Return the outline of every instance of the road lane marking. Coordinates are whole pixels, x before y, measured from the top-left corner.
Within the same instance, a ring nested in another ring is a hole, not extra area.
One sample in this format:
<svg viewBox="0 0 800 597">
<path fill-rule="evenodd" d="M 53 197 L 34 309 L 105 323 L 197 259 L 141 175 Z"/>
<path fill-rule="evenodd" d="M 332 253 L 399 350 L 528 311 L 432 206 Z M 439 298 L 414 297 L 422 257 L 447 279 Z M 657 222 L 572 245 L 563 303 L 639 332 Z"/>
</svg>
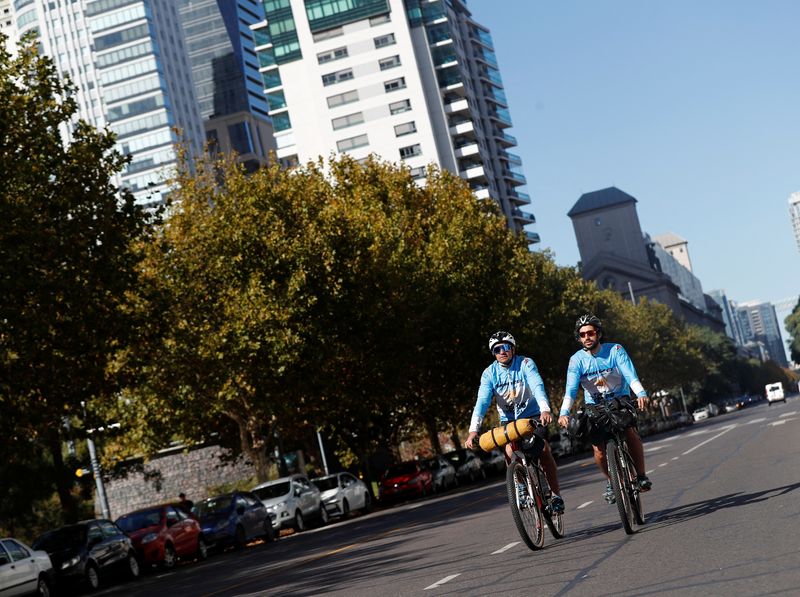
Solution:
<svg viewBox="0 0 800 597">
<path fill-rule="evenodd" d="M 775 426 L 782 425 L 786 423 L 786 422 L 785 418 L 784 420 L 780 420 L 769 423 L 770 426 Z"/>
<path fill-rule="evenodd" d="M 791 412 L 784 413 L 778 416 L 781 418 L 792 416 L 797 414 L 797 411 L 789 411 Z"/>
<path fill-rule="evenodd" d="M 708 443 L 720 437 L 729 431 L 735 428 L 736 424 L 729 426 L 719 433 L 704 441 L 700 443 L 686 451 L 681 454 L 683 455 L 687 455 L 695 450 Z"/>
<path fill-rule="evenodd" d="M 766 417 L 761 417 L 763 418 L 759 418 L 753 419 L 751 420 L 746 423 L 747 425 L 757 423 L 762 422 L 766 420 Z"/>
<path fill-rule="evenodd" d="M 508 550 L 520 544 L 520 542 L 513 542 L 491 553 L 491 555 L 494 555 L 503 553 Z"/>
<path fill-rule="evenodd" d="M 672 444 L 667 444 L 663 445 L 654 446 L 644 449 L 645 453 L 653 452 L 670 446 Z"/>
<path fill-rule="evenodd" d="M 424 590 L 434 589 L 446 583 L 460 575 L 460 573 L 452 575 L 446 577 L 435 583 L 425 588 Z"/>
<path fill-rule="evenodd" d="M 585 502 L 578 506 L 576 509 L 580 509 L 584 508 L 593 503 L 593 501 L 587 501 L 589 502 Z"/>
<path fill-rule="evenodd" d="M 674 461 L 679 459 L 679 457 L 677 456 L 673 457 L 672 456 L 671 460 Z"/>
<path fill-rule="evenodd" d="M 648 470 L 644 473 L 647 475 L 651 474 L 656 469 L 651 469 L 649 470 Z"/>
<path fill-rule="evenodd" d="M 668 464 L 666 461 L 665 463 L 661 463 L 657 466 L 662 467 L 667 466 Z"/>
</svg>

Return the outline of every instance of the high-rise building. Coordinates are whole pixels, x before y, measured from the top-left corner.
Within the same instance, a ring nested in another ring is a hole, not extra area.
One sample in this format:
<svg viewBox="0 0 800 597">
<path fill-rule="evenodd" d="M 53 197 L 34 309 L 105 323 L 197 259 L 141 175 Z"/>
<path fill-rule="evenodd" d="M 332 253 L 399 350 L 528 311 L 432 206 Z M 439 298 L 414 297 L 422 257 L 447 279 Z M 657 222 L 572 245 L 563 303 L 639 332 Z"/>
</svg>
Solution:
<svg viewBox="0 0 800 597">
<path fill-rule="evenodd" d="M 737 314 L 737 307 L 735 303 L 727 297 L 725 290 L 711 290 L 708 294 L 720 307 L 722 311 L 722 317 L 725 324 L 725 332 L 738 346 L 742 346 L 746 343 Z"/>
<path fill-rule="evenodd" d="M 667 274 L 680 290 L 681 297 L 688 301 L 700 309 L 705 309 L 705 297 L 700 280 L 693 274 L 688 251 L 688 241 L 672 233 L 652 237 L 654 242 L 648 244 L 658 262 L 662 272 Z"/>
<path fill-rule="evenodd" d="M 795 192 L 790 195 L 788 200 L 789 206 L 789 210 L 794 236 L 799 251 L 800 249 L 800 192 Z"/>
<path fill-rule="evenodd" d="M 770 302 L 751 301 L 737 304 L 737 314 L 745 341 L 759 341 L 763 343 L 768 353 L 769 358 L 783 367 L 788 367 L 788 362 L 786 355 L 780 327 L 774 306 Z"/>
<path fill-rule="evenodd" d="M 509 151 L 517 142 L 508 132 L 512 124 L 490 32 L 472 18 L 464 0 L 263 0 L 267 21 L 254 26 L 261 74 L 274 126 L 279 158 L 288 165 L 343 151 L 360 160 L 373 153 L 385 160 L 405 162 L 415 178 L 424 179 L 426 165 L 432 162 L 464 178 L 478 198 L 496 200 L 512 228 L 525 234 L 531 244 L 539 241 L 538 235 L 523 228 L 535 221 L 532 214 L 519 208 L 530 203 L 519 157 Z"/>
<path fill-rule="evenodd" d="M 77 116 L 100 128 L 107 125 L 117 134 L 119 150 L 133 157 L 120 176 L 120 183 L 132 191 L 140 203 L 158 203 L 167 193 L 166 174 L 178 162 L 174 143 L 183 139 L 191 153 L 200 151 L 204 135 L 176 4 L 170 0 L 51 0 L 47 2 L 17 0 L 14 4 L 14 17 L 18 36 L 33 30 L 44 53 L 52 58 L 60 74 L 68 76 L 76 88 Z M 175 133 L 175 128 L 182 132 L 182 139 Z"/>
<path fill-rule="evenodd" d="M 270 152 L 276 149 L 266 100 L 261 79 L 251 26 L 264 21 L 263 5 L 257 0 L 179 0 L 179 7 L 195 89 L 207 140 L 211 149 L 229 153 L 234 150 L 247 168 L 251 170 L 266 163 Z"/>
<path fill-rule="evenodd" d="M 14 45 L 9 43 L 15 36 L 15 30 L 13 23 L 11 4 L 11 0 L 0 0 L 0 34 L 4 35 L 7 39 L 6 45 L 7 49 L 11 49 Z"/>
<path fill-rule="evenodd" d="M 787 361 L 791 361 L 791 351 L 789 346 L 791 341 L 791 337 L 786 325 L 786 318 L 791 315 L 800 300 L 800 297 L 796 296 L 774 302 L 773 305 L 780 329 L 784 339 L 783 343 L 785 350 Z M 800 366 L 800 363 L 795 364 Z"/>
</svg>

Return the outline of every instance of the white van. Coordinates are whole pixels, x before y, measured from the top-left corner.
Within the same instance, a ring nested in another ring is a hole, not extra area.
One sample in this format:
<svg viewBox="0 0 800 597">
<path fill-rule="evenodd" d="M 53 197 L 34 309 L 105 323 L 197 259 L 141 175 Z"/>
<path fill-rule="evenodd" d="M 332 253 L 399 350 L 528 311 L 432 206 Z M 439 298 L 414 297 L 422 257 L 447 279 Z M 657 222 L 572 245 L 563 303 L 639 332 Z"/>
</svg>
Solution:
<svg viewBox="0 0 800 597">
<path fill-rule="evenodd" d="M 765 386 L 767 400 L 770 406 L 774 402 L 786 402 L 786 400 L 783 387 L 781 382 L 774 382 L 776 383 L 769 384 Z"/>
</svg>

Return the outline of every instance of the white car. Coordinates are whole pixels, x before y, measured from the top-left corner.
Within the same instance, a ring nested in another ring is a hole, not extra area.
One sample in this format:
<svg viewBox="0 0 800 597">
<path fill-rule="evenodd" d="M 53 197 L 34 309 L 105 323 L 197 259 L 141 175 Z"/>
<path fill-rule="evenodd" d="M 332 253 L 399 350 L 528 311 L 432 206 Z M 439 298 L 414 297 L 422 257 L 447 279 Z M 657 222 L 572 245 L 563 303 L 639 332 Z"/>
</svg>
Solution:
<svg viewBox="0 0 800 597">
<path fill-rule="evenodd" d="M 695 410 L 692 415 L 695 422 L 706 419 L 710 418 L 710 415 L 708 407 L 702 407 Z"/>
<path fill-rule="evenodd" d="M 311 483 L 315 485 L 320 491 L 323 504 L 329 515 L 347 518 L 351 512 L 356 510 L 369 511 L 371 504 L 371 497 L 367 486 L 352 474 L 345 472 L 311 479 Z"/>
<path fill-rule="evenodd" d="M 305 475 L 295 474 L 261 484 L 251 490 L 261 501 L 266 506 L 268 513 L 274 515 L 272 521 L 273 527 L 276 531 L 285 528 L 293 528 L 297 533 L 307 529 L 306 520 L 314 520 L 323 525 L 329 521 L 327 510 L 323 507 L 319 489 L 314 485 L 310 483 Z"/>
<path fill-rule="evenodd" d="M 52 588 L 53 568 L 49 555 L 44 551 L 35 551 L 20 541 L 12 538 L 2 538 L 0 542 L 0 596 L 5 597 L 35 594 L 44 597 L 49 597 Z"/>
<path fill-rule="evenodd" d="M 455 467 L 446 459 L 442 455 L 437 455 L 426 460 L 425 463 L 432 473 L 433 492 L 446 490 L 450 488 L 458 485 L 458 480 Z"/>
</svg>

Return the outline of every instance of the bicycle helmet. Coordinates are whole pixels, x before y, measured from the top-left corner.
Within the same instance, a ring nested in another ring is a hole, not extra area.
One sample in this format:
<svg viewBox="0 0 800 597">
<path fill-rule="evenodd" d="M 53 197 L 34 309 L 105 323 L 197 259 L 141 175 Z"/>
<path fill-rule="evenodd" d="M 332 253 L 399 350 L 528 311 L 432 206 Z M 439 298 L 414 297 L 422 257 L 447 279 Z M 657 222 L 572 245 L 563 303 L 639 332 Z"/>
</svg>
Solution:
<svg viewBox="0 0 800 597">
<path fill-rule="evenodd" d="M 602 323 L 600 319 L 591 313 L 587 313 L 578 318 L 575 324 L 574 334 L 577 339 L 579 336 L 578 334 L 581 327 L 588 325 L 593 326 L 598 332 L 602 332 Z"/>
<path fill-rule="evenodd" d="M 489 350 L 492 351 L 495 345 L 502 343 L 509 343 L 516 348 L 516 342 L 514 338 L 510 333 L 503 331 L 498 331 L 490 336 L 489 341 Z"/>
</svg>

